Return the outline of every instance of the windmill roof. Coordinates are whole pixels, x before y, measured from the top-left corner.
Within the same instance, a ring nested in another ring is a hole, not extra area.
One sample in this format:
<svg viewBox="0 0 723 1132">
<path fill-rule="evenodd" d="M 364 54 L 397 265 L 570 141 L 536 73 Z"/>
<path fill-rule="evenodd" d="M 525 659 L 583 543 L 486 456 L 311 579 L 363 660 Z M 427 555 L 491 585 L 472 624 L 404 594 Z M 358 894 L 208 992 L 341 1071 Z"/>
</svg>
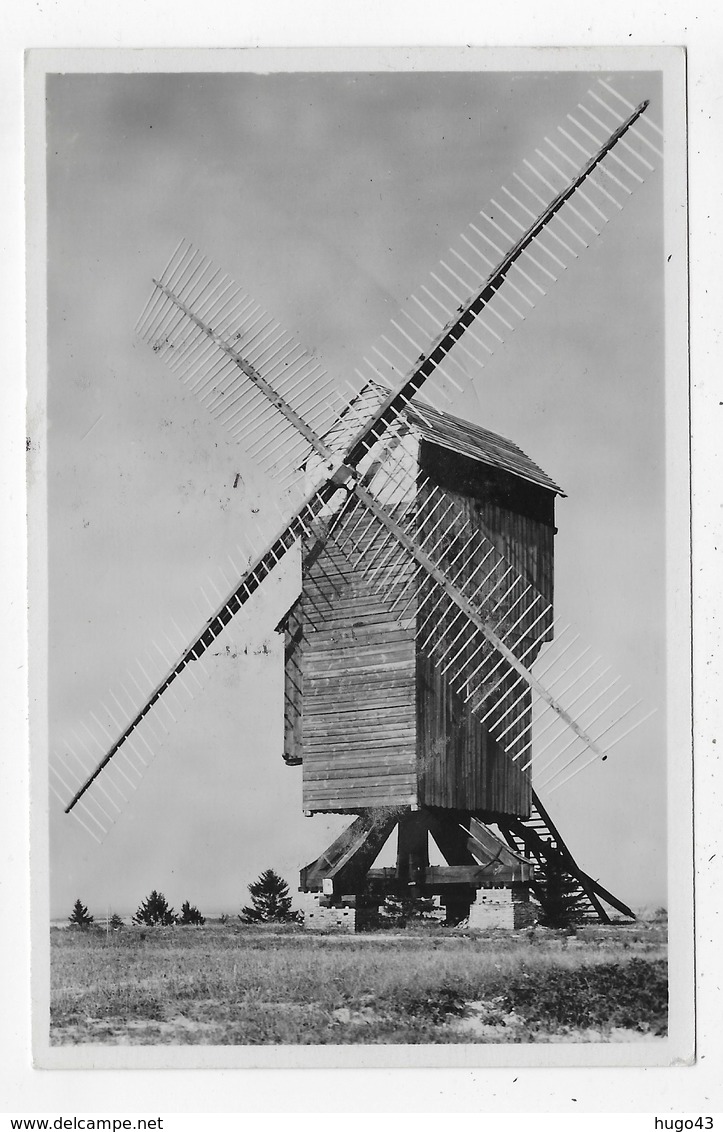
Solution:
<svg viewBox="0 0 723 1132">
<path fill-rule="evenodd" d="M 552 479 L 513 442 L 480 426 L 426 406 L 422 407 L 415 403 L 407 408 L 404 415 L 425 440 L 464 456 L 509 472 L 563 496 L 564 492 Z"/>
<path fill-rule="evenodd" d="M 557 484 L 513 442 L 480 426 L 414 401 L 401 414 L 421 437 L 431 443 L 461 455 L 518 476 L 562 496 L 566 495 Z M 371 381 L 355 398 L 350 408 L 331 429 L 325 438 L 332 447 L 342 447 L 350 440 L 360 421 L 390 390 Z"/>
</svg>

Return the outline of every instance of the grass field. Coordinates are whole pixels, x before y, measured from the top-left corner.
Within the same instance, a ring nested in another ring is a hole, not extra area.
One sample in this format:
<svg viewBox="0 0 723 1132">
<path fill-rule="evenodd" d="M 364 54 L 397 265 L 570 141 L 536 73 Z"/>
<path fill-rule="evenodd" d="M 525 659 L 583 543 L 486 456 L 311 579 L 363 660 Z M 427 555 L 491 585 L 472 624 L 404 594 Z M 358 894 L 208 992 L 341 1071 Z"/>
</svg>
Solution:
<svg viewBox="0 0 723 1132">
<path fill-rule="evenodd" d="M 547 931 L 468 933 L 431 926 L 422 931 L 322 937 L 293 926 L 275 929 L 208 922 L 203 928 L 124 928 L 107 936 L 103 930 L 51 929 L 51 1044 L 200 1044 L 204 1045 L 450 1043 L 653 1040 L 665 1034 L 667 1009 L 665 926 L 649 924 L 580 929 L 576 935 Z"/>
</svg>

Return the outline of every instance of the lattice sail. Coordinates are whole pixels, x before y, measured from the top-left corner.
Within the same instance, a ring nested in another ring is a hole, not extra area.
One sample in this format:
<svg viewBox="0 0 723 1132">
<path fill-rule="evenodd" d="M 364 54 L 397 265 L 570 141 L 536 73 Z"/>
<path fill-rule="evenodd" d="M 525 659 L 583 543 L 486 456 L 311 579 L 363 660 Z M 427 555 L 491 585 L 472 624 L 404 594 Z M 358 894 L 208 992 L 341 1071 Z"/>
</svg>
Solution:
<svg viewBox="0 0 723 1132">
<path fill-rule="evenodd" d="M 662 153 L 647 134 L 655 129 L 644 112 L 647 102 L 636 108 L 622 100 L 632 115 L 623 123 L 608 102 L 619 95 L 602 79 L 575 111 L 523 166 L 470 224 L 366 355 L 354 375 L 365 384 L 372 379 L 394 388 L 404 379 L 441 324 L 453 322 L 488 280 L 494 280 L 480 309 L 472 307 L 463 332 L 444 344 L 444 351 L 416 399 L 440 409 L 449 408 L 455 395 L 483 370 L 517 326 L 526 319 L 557 279 L 597 238 L 654 169 L 649 157 L 662 158 Z M 614 131 L 605 152 L 599 149 L 609 131 Z M 501 278 L 499 267 L 511 258 Z"/>
<path fill-rule="evenodd" d="M 613 746 L 650 717 L 618 678 L 610 678 L 610 668 L 581 645 L 569 626 L 558 626 L 551 605 L 523 572 L 497 549 L 491 536 L 472 528 L 457 502 L 418 471 L 398 424 L 396 449 L 387 439 L 378 463 L 369 458 L 369 472 L 362 481 L 392 521 L 388 524 L 359 499 L 331 535 L 335 543 L 371 583 L 381 576 L 377 591 L 380 595 L 388 585 L 389 567 L 404 580 L 387 609 L 402 627 L 414 618 L 418 646 L 522 771 L 531 768 L 531 707 L 536 706 L 536 769 L 542 786 L 556 787 L 595 759 L 605 760 Z M 559 637 L 535 666 L 542 647 L 552 640 L 553 626 Z"/>
<path fill-rule="evenodd" d="M 300 470 L 318 448 L 313 439 L 329 428 L 340 412 L 339 396 L 328 373 L 286 330 L 188 242 L 181 241 L 155 285 L 137 324 L 137 332 L 166 363 L 257 464 L 286 488 L 297 483 Z"/>
</svg>

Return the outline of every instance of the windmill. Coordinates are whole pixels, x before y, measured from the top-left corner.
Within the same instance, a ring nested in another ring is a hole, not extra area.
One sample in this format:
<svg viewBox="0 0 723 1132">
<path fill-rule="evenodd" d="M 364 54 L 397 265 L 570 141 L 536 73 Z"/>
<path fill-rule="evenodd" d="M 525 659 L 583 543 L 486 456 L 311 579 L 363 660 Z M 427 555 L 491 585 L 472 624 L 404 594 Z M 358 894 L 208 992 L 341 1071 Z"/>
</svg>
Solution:
<svg viewBox="0 0 723 1132">
<path fill-rule="evenodd" d="M 124 727 L 122 723 L 100 762 L 72 793 L 67 810 L 80 809 L 129 753 L 143 761 L 143 724 L 166 706 L 173 685 L 193 677 L 196 664 L 279 561 L 299 539 L 303 543 L 307 577 L 324 572 L 337 546 L 374 577 L 395 552 L 406 562 L 418 613 L 431 614 L 437 636 L 419 643 L 446 667 L 444 675 L 464 686 L 466 701 L 488 728 L 514 735 L 515 747 L 505 752 L 522 775 L 529 771 L 529 699 L 533 694 L 573 738 L 554 769 L 564 773 L 607 755 L 597 730 L 591 732 L 566 709 L 553 674 L 546 683 L 530 670 L 533 658 L 552 626 L 551 612 L 515 566 L 493 559 L 493 579 L 507 577 L 506 590 L 480 588 L 474 567 L 488 555 L 481 528 L 459 540 L 463 524 L 452 508 L 433 510 L 438 502 L 431 485 L 427 514 L 406 499 L 401 455 L 403 419 L 414 397 L 417 414 L 433 419 L 424 397 L 434 402 L 455 379 L 454 350 L 463 350 L 468 337 L 500 336 L 535 284 L 528 262 L 542 263 L 539 255 L 565 256 L 584 229 L 582 203 L 602 213 L 601 201 L 630 190 L 641 175 L 621 151 L 636 130 L 644 105 L 625 118 L 562 190 L 550 192 L 543 210 L 522 227 L 534 195 L 513 197 L 503 225 L 497 215 L 487 218 L 502 234 L 479 238 L 456 265 L 457 284 L 440 280 L 454 298 L 445 311 L 438 294 L 421 298 L 417 315 L 377 359 L 374 385 L 356 386 L 346 404 L 339 402 L 296 346 L 188 245 L 181 244 L 158 280 L 139 325 L 140 332 L 237 435 L 265 470 L 277 474 L 286 495 L 281 499 L 278 531 L 251 556 L 250 567 Z M 536 808 L 537 834 L 524 809 L 505 832 L 514 846 L 530 851 L 555 835 L 543 810 Z M 501 257 L 460 304 L 458 291 L 490 254 L 490 245 Z M 401 343 L 407 372 L 397 380 L 398 358 L 388 356 Z M 499 245 L 517 224 L 523 231 L 506 253 Z M 391 612 L 409 620 L 409 605 L 402 600 Z M 564 152 L 549 159 L 557 169 L 571 158 Z M 441 325 L 436 334 L 426 328 L 435 317 Z M 601 126 L 589 128 L 582 127 L 598 141 Z M 319 631 L 306 616 L 305 632 Z M 379 461 L 379 446 L 391 451 Z M 424 538 L 427 518 L 432 534 Z M 602 733 L 612 733 L 607 719 Z"/>
</svg>

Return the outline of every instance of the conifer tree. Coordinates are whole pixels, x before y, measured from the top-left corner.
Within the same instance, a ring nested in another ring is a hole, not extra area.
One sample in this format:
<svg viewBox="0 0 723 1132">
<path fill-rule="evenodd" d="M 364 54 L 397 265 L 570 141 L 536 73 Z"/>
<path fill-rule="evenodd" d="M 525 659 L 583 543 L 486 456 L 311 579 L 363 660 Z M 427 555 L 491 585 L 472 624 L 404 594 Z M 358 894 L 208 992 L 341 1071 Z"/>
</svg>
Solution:
<svg viewBox="0 0 723 1132">
<path fill-rule="evenodd" d="M 94 917 L 88 913 L 87 907 L 83 905 L 80 899 L 77 899 L 74 905 L 72 913 L 68 918 L 71 925 L 77 926 L 85 929 L 94 923 Z"/>
<path fill-rule="evenodd" d="M 267 869 L 262 873 L 257 881 L 249 884 L 248 889 L 252 901 L 251 905 L 243 907 L 239 919 L 248 922 L 281 922 L 293 920 L 295 916 L 291 907 L 292 903 L 287 883 L 272 869 Z"/>
<path fill-rule="evenodd" d="M 109 929 L 114 931 L 122 929 L 124 925 L 123 919 L 117 913 L 113 913 L 110 917 L 108 924 Z"/>
<path fill-rule="evenodd" d="M 575 878 L 567 871 L 563 857 L 559 852 L 555 851 L 550 853 L 543 867 L 543 874 L 537 885 L 537 894 L 541 904 L 539 922 L 541 926 L 553 928 L 567 928 L 579 923 L 585 918 L 582 905 L 584 897 Z"/>
<path fill-rule="evenodd" d="M 181 911 L 181 916 L 178 922 L 183 925 L 193 925 L 200 926 L 205 923 L 205 918 L 200 912 L 196 906 L 191 906 L 188 900 L 182 904 Z"/>
<path fill-rule="evenodd" d="M 173 909 L 169 906 L 165 896 L 154 889 L 148 898 L 142 902 L 132 919 L 135 924 L 168 926 L 178 923 Z"/>
</svg>

